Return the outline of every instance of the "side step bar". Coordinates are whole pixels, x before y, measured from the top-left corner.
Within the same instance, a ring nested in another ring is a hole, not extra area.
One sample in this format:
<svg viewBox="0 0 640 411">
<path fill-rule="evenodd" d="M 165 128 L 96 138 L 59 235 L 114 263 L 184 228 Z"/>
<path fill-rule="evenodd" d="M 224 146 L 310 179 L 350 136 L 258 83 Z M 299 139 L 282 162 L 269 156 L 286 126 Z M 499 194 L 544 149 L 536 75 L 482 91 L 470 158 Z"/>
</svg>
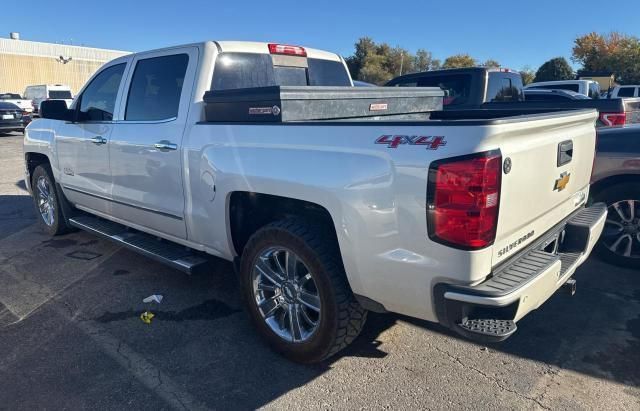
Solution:
<svg viewBox="0 0 640 411">
<path fill-rule="evenodd" d="M 127 248 L 184 272 L 190 274 L 198 273 L 206 270 L 209 265 L 209 259 L 205 256 L 184 246 L 159 239 L 154 236 L 131 229 L 125 226 L 111 221 L 88 215 L 82 215 L 69 218 L 69 224 L 77 228 L 91 233 L 115 242 Z"/>
</svg>

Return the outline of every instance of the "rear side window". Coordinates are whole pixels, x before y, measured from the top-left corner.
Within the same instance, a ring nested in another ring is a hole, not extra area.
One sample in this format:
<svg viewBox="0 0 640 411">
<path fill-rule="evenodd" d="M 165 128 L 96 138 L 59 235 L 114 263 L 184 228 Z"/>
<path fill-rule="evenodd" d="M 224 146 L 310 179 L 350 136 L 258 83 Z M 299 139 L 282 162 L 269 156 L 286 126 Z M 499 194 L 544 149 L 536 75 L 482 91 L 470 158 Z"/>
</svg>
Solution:
<svg viewBox="0 0 640 411">
<path fill-rule="evenodd" d="M 182 89 L 189 59 L 188 54 L 178 54 L 176 55 L 164 56 L 140 60 L 137 63 L 128 93 L 125 120 L 134 121 L 151 121 L 166 120 L 177 117 Z"/>
<path fill-rule="evenodd" d="M 307 67 L 282 66 L 274 66 L 270 54 L 228 52 L 220 54 L 216 60 L 211 88 L 217 90 L 273 86 L 277 85 L 288 86 L 351 86 L 345 66 L 340 62 L 310 58 L 306 59 Z"/>
<path fill-rule="evenodd" d="M 126 64 L 123 63 L 106 68 L 96 76 L 86 88 L 80 97 L 79 118 L 80 121 L 112 121 L 116 99 Z"/>
<path fill-rule="evenodd" d="M 50 90 L 48 94 L 50 99 L 72 99 L 72 96 L 71 91 L 67 90 Z"/>
<path fill-rule="evenodd" d="M 634 97 L 635 88 L 633 87 L 621 87 L 618 92 L 618 97 Z"/>
</svg>

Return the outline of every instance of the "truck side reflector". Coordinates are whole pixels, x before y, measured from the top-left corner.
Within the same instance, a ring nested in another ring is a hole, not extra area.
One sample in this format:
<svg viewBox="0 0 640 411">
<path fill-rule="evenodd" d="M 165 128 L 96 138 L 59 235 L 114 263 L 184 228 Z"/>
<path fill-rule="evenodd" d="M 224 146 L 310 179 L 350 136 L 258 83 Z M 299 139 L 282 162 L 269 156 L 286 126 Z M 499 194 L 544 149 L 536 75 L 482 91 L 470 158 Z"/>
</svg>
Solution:
<svg viewBox="0 0 640 411">
<path fill-rule="evenodd" d="M 270 54 L 277 54 L 298 56 L 303 57 L 307 57 L 307 52 L 303 47 L 297 46 L 269 43 L 268 47 Z"/>
<path fill-rule="evenodd" d="M 430 166 L 427 193 L 427 218 L 429 237 L 434 241 L 457 248 L 469 250 L 481 249 L 493 244 L 496 234 L 500 197 L 502 169 L 502 157 L 499 151 L 492 151 L 482 153 L 436 161 Z"/>
</svg>

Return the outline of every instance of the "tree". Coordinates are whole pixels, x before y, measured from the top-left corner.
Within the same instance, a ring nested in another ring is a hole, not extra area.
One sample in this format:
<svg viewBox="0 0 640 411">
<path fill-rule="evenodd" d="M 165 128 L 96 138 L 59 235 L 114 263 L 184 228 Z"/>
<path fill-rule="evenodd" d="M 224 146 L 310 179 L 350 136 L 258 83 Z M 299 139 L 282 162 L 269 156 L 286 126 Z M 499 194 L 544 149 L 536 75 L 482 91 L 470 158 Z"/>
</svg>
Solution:
<svg viewBox="0 0 640 411">
<path fill-rule="evenodd" d="M 419 49 L 416 53 L 413 64 L 415 72 L 422 72 L 430 70 L 432 66 L 433 58 L 431 53 L 423 49 Z"/>
<path fill-rule="evenodd" d="M 382 84 L 394 77 L 404 74 L 420 71 L 424 71 L 439 67 L 439 60 L 433 59 L 431 53 L 423 49 L 419 49 L 415 56 L 405 49 L 399 46 L 392 47 L 386 43 L 375 43 L 370 37 L 364 37 L 359 39 L 355 46 L 355 51 L 353 55 L 346 58 L 347 65 L 351 74 L 352 78 L 376 84 Z"/>
<path fill-rule="evenodd" d="M 544 63 L 536 72 L 534 81 L 537 82 L 546 81 L 567 80 L 574 79 L 575 75 L 567 60 L 563 57 L 556 57 Z"/>
<path fill-rule="evenodd" d="M 468 54 L 458 54 L 447 57 L 444 62 L 441 67 L 447 69 L 452 68 L 460 68 L 477 66 L 478 64 L 476 60 Z"/>
<path fill-rule="evenodd" d="M 523 84 L 524 85 L 526 85 L 533 82 L 535 78 L 535 73 L 529 66 L 525 66 L 519 72 L 522 78 Z"/>
<path fill-rule="evenodd" d="M 483 67 L 492 68 L 500 68 L 501 66 L 501 64 L 497 61 L 493 59 L 487 59 L 482 65 Z"/>
<path fill-rule="evenodd" d="M 618 32 L 614 32 L 604 35 L 592 32 L 585 35 L 578 37 L 574 42 L 572 57 L 572 61 L 582 64 L 584 70 L 591 71 L 610 71 L 617 75 L 617 81 L 623 84 L 634 84 L 640 81 L 640 38 Z"/>
</svg>

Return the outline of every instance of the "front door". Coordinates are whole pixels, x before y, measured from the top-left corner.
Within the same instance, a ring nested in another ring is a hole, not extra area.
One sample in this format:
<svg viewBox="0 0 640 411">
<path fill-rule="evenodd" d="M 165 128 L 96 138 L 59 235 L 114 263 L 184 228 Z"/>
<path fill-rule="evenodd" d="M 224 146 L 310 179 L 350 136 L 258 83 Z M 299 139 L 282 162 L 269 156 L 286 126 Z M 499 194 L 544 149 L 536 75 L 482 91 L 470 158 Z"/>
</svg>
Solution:
<svg viewBox="0 0 640 411">
<path fill-rule="evenodd" d="M 186 227 L 184 219 L 184 201 L 181 151 L 182 139 L 189 108 L 198 55 L 197 47 L 188 47 L 172 50 L 171 54 L 165 52 L 154 52 L 137 55 L 133 62 L 133 69 L 126 84 L 126 100 L 121 103 L 122 117 L 114 125 L 109 148 L 111 165 L 114 203 L 112 213 L 115 217 L 131 222 L 141 229 L 166 234 L 181 239 L 186 238 Z"/>
<path fill-rule="evenodd" d="M 56 131 L 56 146 L 61 185 L 68 199 L 78 206 L 105 213 L 109 213 L 111 194 L 111 176 L 108 146 L 113 127 L 113 118 L 118 92 L 121 86 L 126 67 L 126 61 L 106 67 L 96 74 L 78 98 L 75 108 L 75 121 L 62 124 Z"/>
</svg>

